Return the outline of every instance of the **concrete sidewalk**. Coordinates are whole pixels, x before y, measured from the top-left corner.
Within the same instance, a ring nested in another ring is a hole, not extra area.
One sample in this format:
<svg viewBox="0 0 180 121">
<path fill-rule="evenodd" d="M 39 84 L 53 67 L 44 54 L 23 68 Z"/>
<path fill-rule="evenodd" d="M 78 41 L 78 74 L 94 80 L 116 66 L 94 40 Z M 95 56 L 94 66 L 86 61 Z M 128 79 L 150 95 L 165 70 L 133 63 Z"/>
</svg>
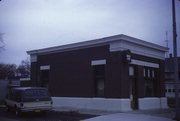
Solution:
<svg viewBox="0 0 180 121">
<path fill-rule="evenodd" d="M 71 107 L 54 107 L 53 109 L 54 111 L 67 112 L 73 112 L 82 114 L 86 114 L 97 115 L 97 117 L 85 120 L 86 121 L 175 121 L 171 119 L 173 119 L 175 115 L 175 113 L 174 109 L 165 109 L 147 110 L 136 110 L 125 112 L 115 111 L 111 111 L 95 110 L 83 109 L 79 109 Z M 3 120 L 1 116 L 0 120 L 15 121 L 17 120 L 15 120 L 4 118 Z M 0 107 L 4 107 L 6 106 L 2 105 Z"/>
<path fill-rule="evenodd" d="M 122 113 L 118 113 L 116 114 L 112 114 L 108 115 L 100 116 L 93 118 L 85 120 L 83 121 L 173 121 L 172 119 L 161 117 L 147 115 L 141 114 L 136 114 Z"/>
<path fill-rule="evenodd" d="M 153 121 L 156 121 L 155 119 L 157 119 L 157 121 L 160 121 L 161 121 L 160 119 L 162 119 L 162 121 L 164 121 L 166 120 L 164 119 L 170 119 L 168 120 L 167 121 L 172 121 L 171 119 L 173 119 L 175 115 L 174 109 L 162 109 L 146 110 L 136 110 L 125 112 L 115 111 L 111 111 L 95 110 L 83 109 L 79 109 L 71 107 L 57 107 L 53 109 L 54 111 L 69 112 L 69 111 L 73 112 L 77 112 L 83 114 L 88 114 L 100 116 L 100 118 L 102 118 L 101 115 L 102 116 L 109 119 L 108 117 L 110 116 L 112 118 L 113 115 L 115 119 L 114 120 L 116 121 L 116 118 L 124 117 L 123 118 L 127 116 L 136 117 L 137 114 L 138 118 L 140 116 L 143 118 L 147 118 L 154 119 Z M 137 119 L 138 121 L 142 121 L 143 120 Z M 104 117 L 103 120 L 105 120 Z M 157 117 L 155 118 L 152 117 Z M 99 117 L 98 119 L 100 120 Z M 89 121 L 91 120 L 86 120 Z M 150 120 L 145 120 L 148 121 Z M 126 120 L 128 121 L 128 119 Z"/>
<path fill-rule="evenodd" d="M 156 116 L 169 118 L 173 118 L 175 115 L 175 110 L 170 108 L 166 109 L 162 109 L 146 110 L 135 110 L 126 112 L 116 111 L 111 111 L 97 110 L 83 109 L 79 109 L 71 107 L 54 107 L 53 110 L 55 111 L 68 112 L 72 111 L 70 112 L 77 112 L 83 114 L 99 115 L 105 115 L 117 113 L 122 113 L 137 114 L 142 114 Z"/>
</svg>

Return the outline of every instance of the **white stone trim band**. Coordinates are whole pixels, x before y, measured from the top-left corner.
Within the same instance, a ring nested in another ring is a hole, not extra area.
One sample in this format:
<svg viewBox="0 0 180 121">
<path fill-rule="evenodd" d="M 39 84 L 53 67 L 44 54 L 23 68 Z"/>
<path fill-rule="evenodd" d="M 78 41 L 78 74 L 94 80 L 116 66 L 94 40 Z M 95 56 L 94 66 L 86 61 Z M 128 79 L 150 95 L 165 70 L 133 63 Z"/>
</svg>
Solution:
<svg viewBox="0 0 180 121">
<path fill-rule="evenodd" d="M 104 59 L 102 60 L 92 60 L 91 63 L 92 66 L 97 65 L 105 65 L 106 64 L 106 60 Z"/>
<path fill-rule="evenodd" d="M 139 109 L 143 110 L 150 109 L 161 109 L 168 108 L 167 103 L 167 98 L 165 97 L 158 98 L 156 97 L 153 97 L 149 98 L 139 98 Z"/>
<path fill-rule="evenodd" d="M 40 70 L 50 70 L 50 65 L 46 65 L 44 66 L 40 66 Z"/>
<path fill-rule="evenodd" d="M 130 106 L 130 99 L 120 99 L 104 98 L 79 98 L 73 97 L 75 98 L 69 97 L 52 97 L 53 102 L 53 106 L 56 107 L 60 108 L 63 107 L 70 107 L 80 109 L 85 109 L 96 110 L 113 111 L 130 111 L 132 110 Z"/>
<path fill-rule="evenodd" d="M 109 111 L 132 111 L 131 104 L 131 100 L 128 98 L 119 99 L 105 98 L 89 98 L 65 97 L 52 97 L 53 103 L 53 107 L 59 108 L 68 107 L 80 109 L 100 110 Z M 156 97 L 152 97 L 150 98 L 140 98 L 138 99 L 139 105 L 139 109 L 161 109 L 168 108 L 167 103 L 167 98 L 165 97 L 159 97 L 161 98 Z"/>
<path fill-rule="evenodd" d="M 159 64 L 148 62 L 134 59 L 132 59 L 131 62 L 131 64 L 139 65 L 144 66 L 156 68 L 159 68 Z"/>
</svg>

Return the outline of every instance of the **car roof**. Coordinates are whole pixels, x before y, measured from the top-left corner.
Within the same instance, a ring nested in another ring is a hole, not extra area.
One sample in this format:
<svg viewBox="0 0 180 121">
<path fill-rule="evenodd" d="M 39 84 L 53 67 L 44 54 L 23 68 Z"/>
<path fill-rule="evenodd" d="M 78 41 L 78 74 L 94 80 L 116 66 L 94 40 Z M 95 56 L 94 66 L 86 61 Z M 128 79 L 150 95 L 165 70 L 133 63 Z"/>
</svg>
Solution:
<svg viewBox="0 0 180 121">
<path fill-rule="evenodd" d="M 45 89 L 47 88 L 39 87 L 16 87 L 12 89 L 15 90 L 22 90 L 20 91 L 31 89 Z"/>
</svg>

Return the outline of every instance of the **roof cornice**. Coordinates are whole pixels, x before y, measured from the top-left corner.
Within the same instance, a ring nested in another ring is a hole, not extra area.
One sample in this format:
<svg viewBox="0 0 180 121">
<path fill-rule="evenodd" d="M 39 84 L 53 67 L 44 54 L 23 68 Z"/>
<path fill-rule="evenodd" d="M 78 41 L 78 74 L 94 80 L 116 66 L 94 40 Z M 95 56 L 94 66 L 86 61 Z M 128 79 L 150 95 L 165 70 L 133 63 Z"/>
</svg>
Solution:
<svg viewBox="0 0 180 121">
<path fill-rule="evenodd" d="M 145 41 L 132 37 L 125 35 L 122 34 L 118 35 L 97 39 L 86 41 L 75 43 L 64 45 L 58 46 L 47 48 L 35 50 L 28 51 L 26 52 L 30 55 L 41 55 L 50 53 L 54 53 L 68 51 L 80 49 L 91 47 L 101 46 L 104 45 L 108 45 L 113 42 L 118 41 L 124 41 L 134 44 L 142 46 L 149 48 L 150 48 L 165 52 L 166 51 L 168 51 L 168 48 L 152 43 Z"/>
</svg>

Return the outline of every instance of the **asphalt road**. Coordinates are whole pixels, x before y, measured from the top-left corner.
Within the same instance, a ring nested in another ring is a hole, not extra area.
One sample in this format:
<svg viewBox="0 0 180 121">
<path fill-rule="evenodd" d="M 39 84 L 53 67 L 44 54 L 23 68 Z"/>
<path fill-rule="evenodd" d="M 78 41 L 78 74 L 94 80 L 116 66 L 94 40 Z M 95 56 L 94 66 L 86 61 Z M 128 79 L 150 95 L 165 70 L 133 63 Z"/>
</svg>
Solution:
<svg viewBox="0 0 180 121">
<path fill-rule="evenodd" d="M 52 111 L 45 114 L 41 113 L 25 113 L 21 116 L 16 116 L 14 112 L 7 112 L 5 108 L 0 108 L 0 121 L 78 121 L 90 118 L 95 117 L 95 115 L 84 114 L 80 114 L 77 112 L 58 112 Z"/>
</svg>

